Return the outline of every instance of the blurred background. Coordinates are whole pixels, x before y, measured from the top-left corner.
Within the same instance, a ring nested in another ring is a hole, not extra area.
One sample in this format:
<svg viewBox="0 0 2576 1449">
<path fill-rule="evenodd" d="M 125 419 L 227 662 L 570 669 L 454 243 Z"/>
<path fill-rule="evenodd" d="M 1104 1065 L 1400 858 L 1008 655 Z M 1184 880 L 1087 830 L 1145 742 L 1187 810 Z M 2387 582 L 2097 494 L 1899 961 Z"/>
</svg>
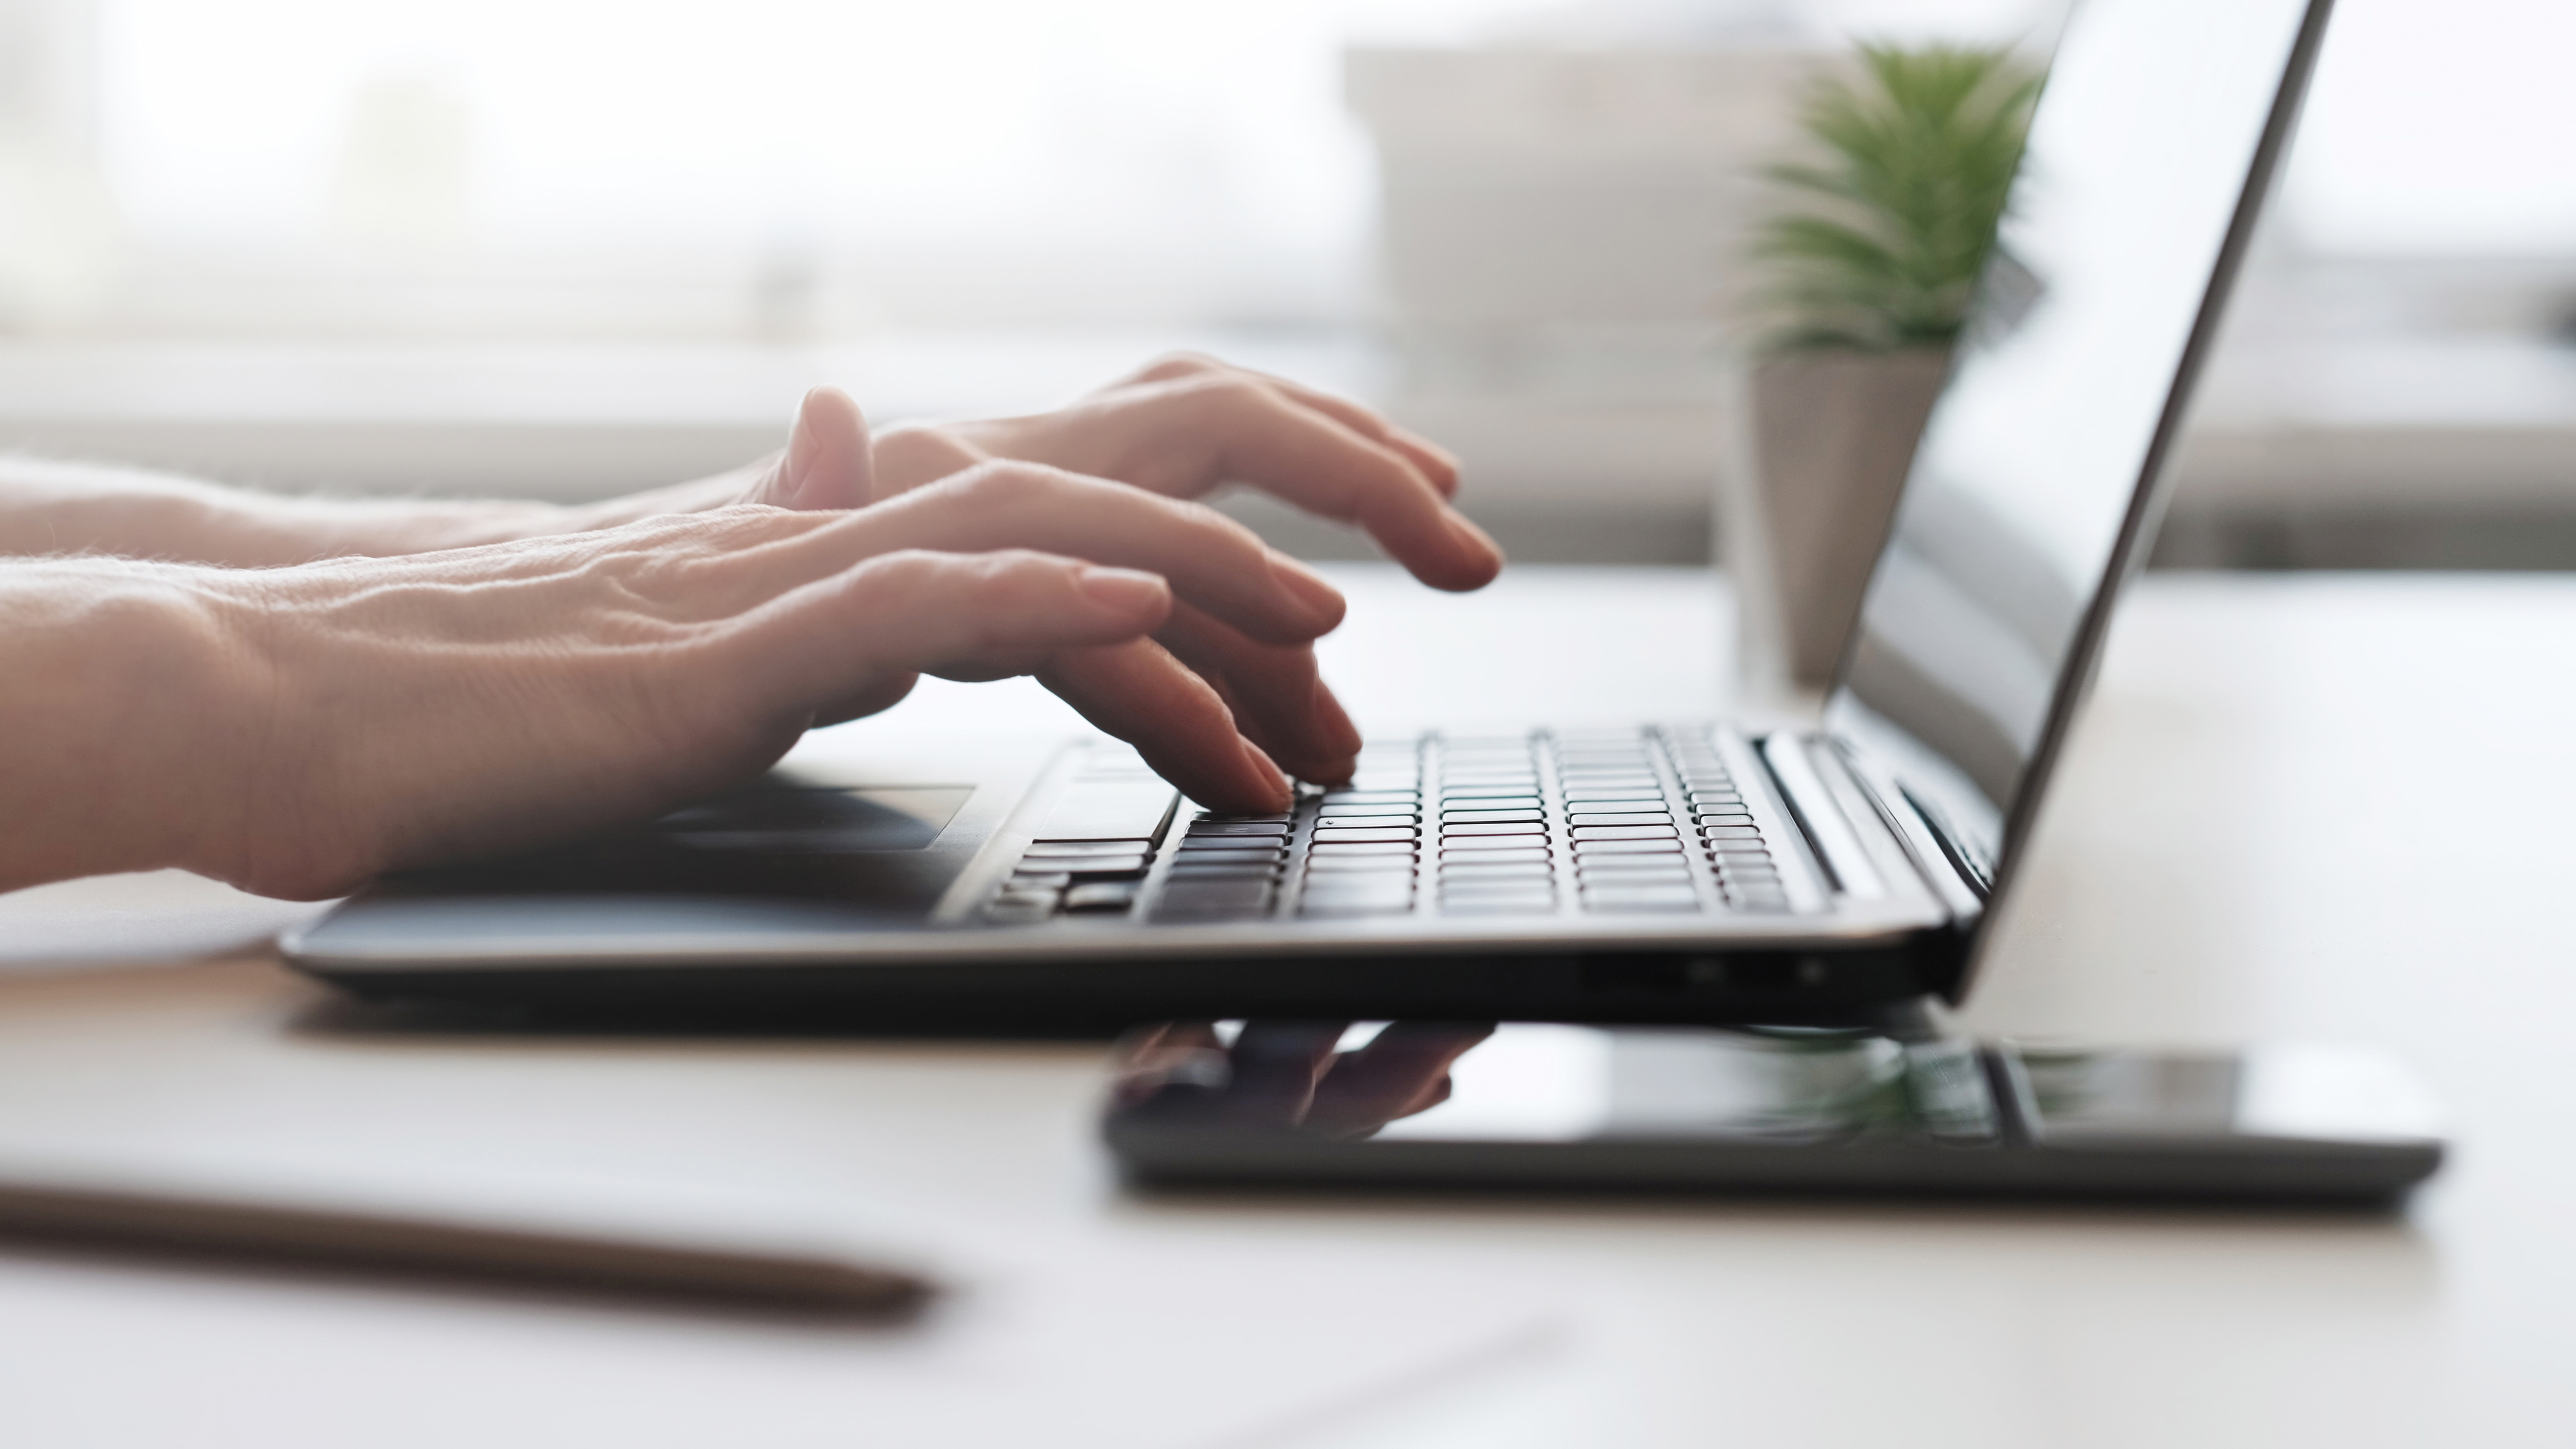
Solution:
<svg viewBox="0 0 2576 1449">
<path fill-rule="evenodd" d="M 2059 0 L 1088 0 L 727 0 L 0 0 L 0 447 L 144 461 L 273 487 L 591 496 L 700 475 L 773 449 L 803 388 L 837 381 L 879 418 L 1038 409 L 1173 346 L 1204 347 L 1370 398 L 1465 455 L 1474 511 L 1523 559 L 1684 563 L 1709 558 L 1733 349 L 1744 331 L 1743 231 L 1768 202 L 1754 171 L 1790 147 L 1795 97 L 1857 37 L 2047 44 Z M 2576 7 L 2559 0 L 2344 0 L 2287 182 L 2195 425 L 2161 564 L 2236 567 L 2576 567 L 2576 87 Z M 1357 556 L 1358 541 L 1240 500 L 1231 507 L 1312 554 Z"/>
</svg>

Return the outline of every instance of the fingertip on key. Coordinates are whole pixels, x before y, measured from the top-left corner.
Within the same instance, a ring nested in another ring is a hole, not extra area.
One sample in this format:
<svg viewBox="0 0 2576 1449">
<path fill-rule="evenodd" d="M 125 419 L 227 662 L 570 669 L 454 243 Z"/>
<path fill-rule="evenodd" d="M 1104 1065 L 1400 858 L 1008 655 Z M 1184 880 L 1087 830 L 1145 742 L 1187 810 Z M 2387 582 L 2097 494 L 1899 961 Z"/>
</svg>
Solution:
<svg viewBox="0 0 2576 1449">
<path fill-rule="evenodd" d="M 1260 795 L 1259 811 L 1264 813 L 1288 810 L 1294 802 L 1293 788 L 1286 775 L 1267 753 L 1247 739 L 1238 741 L 1254 788 Z"/>
</svg>

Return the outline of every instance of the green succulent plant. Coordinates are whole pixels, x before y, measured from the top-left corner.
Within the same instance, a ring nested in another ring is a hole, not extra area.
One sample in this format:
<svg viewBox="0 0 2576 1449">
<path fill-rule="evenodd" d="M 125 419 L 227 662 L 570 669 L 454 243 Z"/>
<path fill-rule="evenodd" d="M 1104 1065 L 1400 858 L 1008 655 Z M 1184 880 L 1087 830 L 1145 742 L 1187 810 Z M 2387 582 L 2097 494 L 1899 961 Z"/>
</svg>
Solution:
<svg viewBox="0 0 2576 1449">
<path fill-rule="evenodd" d="M 1768 342 L 1776 350 L 1831 348 L 1878 350 L 1947 345 L 1954 341 L 2001 221 L 2043 74 L 2008 49 L 1941 45 L 1914 47 L 1863 45 L 1860 77 L 1820 80 L 1804 103 L 1800 124 L 1823 158 L 1768 167 L 1764 174 L 1796 199 L 1757 230 L 1753 254 L 1773 274 L 1764 296 L 1778 323 Z"/>
</svg>

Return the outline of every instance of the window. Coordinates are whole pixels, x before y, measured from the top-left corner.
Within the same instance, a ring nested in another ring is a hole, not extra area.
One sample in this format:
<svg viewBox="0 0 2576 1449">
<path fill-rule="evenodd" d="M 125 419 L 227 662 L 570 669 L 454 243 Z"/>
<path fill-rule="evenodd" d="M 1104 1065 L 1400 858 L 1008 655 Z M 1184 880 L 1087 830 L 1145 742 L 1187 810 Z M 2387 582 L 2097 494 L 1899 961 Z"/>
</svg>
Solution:
<svg viewBox="0 0 2576 1449">
<path fill-rule="evenodd" d="M 1370 307 L 1370 148 L 1340 102 L 1339 51 L 1352 38 L 1509 32 L 1635 43 L 1771 31 L 2030 35 L 2059 8 L 2054 0 L 1253 0 L 727 0 L 0 0 L 0 325 L 104 335 L 738 339 L 852 336 L 888 326 L 1347 324 Z M 2345 0 L 2282 210 L 2297 255 L 2324 259 L 2576 257 L 2576 173 L 2555 154 L 2576 127 L 2576 94 L 2556 74 L 2576 45 L 2576 9 L 2559 0 Z"/>
</svg>

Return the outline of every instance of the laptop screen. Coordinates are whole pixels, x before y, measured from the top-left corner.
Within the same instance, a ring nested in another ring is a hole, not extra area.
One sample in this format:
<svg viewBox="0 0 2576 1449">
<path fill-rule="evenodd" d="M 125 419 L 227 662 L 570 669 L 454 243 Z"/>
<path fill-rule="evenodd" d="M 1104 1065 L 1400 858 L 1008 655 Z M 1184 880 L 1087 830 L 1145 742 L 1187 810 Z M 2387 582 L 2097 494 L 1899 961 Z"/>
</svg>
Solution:
<svg viewBox="0 0 2576 1449">
<path fill-rule="evenodd" d="M 1923 436 L 1827 712 L 1828 727 L 1884 764 L 1978 874 L 1991 876 L 2023 830 L 2050 754 L 2090 674 L 2111 594 L 2152 533 L 2156 479 L 2312 56 L 2324 1 L 2272 0 L 2080 0 L 2060 40 L 2003 226 L 1946 385 Z"/>
</svg>

